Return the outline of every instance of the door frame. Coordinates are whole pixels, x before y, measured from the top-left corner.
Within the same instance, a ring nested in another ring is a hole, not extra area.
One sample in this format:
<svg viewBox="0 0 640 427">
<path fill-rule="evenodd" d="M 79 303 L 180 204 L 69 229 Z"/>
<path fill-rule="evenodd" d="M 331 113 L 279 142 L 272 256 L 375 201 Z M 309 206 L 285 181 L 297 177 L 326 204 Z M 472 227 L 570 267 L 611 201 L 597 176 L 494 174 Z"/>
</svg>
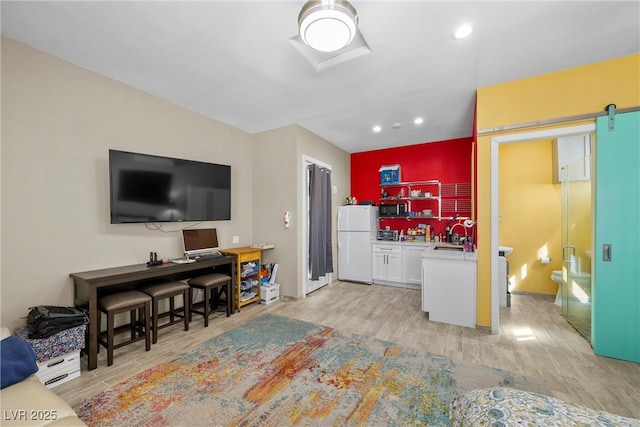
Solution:
<svg viewBox="0 0 640 427">
<path fill-rule="evenodd" d="M 490 143 L 491 173 L 491 202 L 490 206 L 491 212 L 491 252 L 490 256 L 491 268 L 491 332 L 495 334 L 499 333 L 499 270 L 498 263 L 499 231 L 498 210 L 499 202 L 498 198 L 499 192 L 499 146 L 502 144 L 508 144 L 548 139 L 594 133 L 596 128 L 595 123 L 579 125 L 570 125 L 549 129 L 493 136 Z"/>
<path fill-rule="evenodd" d="M 308 227 L 309 213 L 308 199 L 309 183 L 307 167 L 312 164 L 314 164 L 332 171 L 331 165 L 316 159 L 307 155 L 302 155 L 301 170 L 302 175 L 301 196 L 301 242 L 303 250 L 301 251 L 303 255 L 301 261 L 301 272 L 302 298 L 306 298 L 307 283 L 309 280 L 309 270 L 308 266 L 309 252 Z M 327 273 L 326 280 L 329 285 L 332 281 L 332 273 Z"/>
</svg>

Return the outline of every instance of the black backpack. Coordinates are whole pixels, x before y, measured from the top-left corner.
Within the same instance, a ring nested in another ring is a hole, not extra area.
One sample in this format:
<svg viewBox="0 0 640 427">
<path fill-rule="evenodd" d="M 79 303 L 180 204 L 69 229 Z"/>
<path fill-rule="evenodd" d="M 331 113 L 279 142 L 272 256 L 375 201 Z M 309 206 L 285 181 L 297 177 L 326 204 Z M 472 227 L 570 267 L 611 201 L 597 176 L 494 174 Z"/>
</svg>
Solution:
<svg viewBox="0 0 640 427">
<path fill-rule="evenodd" d="M 30 308 L 27 320 L 28 334 L 28 339 L 34 339 L 47 338 L 63 330 L 83 325 L 88 323 L 89 319 L 86 312 L 72 307 L 44 306 L 37 306 Z"/>
</svg>

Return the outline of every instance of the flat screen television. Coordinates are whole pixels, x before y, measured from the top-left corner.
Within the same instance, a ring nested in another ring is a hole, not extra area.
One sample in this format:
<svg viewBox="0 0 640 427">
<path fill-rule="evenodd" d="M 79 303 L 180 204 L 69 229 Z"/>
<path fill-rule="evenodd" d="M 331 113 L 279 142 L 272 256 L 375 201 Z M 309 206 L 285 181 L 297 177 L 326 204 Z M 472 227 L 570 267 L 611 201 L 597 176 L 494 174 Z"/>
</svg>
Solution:
<svg viewBox="0 0 640 427">
<path fill-rule="evenodd" d="M 231 166 L 225 165 L 114 150 L 109 150 L 110 196 L 111 224 L 128 223 L 202 221 L 231 220 Z"/>
</svg>

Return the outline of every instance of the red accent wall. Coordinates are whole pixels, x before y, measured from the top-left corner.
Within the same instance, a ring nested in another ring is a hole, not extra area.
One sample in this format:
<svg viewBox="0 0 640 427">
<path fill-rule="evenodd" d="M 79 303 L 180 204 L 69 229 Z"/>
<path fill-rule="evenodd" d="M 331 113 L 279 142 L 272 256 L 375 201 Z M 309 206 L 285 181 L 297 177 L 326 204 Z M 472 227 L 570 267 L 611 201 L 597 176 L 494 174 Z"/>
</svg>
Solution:
<svg viewBox="0 0 640 427">
<path fill-rule="evenodd" d="M 473 137 L 463 138 L 399 147 L 355 153 L 351 154 L 351 195 L 357 198 L 358 202 L 372 200 L 378 206 L 381 192 L 379 170 L 381 166 L 398 164 L 401 168 L 401 180 L 405 182 L 409 181 L 438 180 L 445 183 L 471 182 L 471 161 L 473 149 L 472 145 Z M 409 227 L 415 227 L 418 221 L 408 221 L 404 219 L 384 219 L 384 226 L 389 225 L 392 229 L 405 230 Z M 431 220 L 429 223 L 435 228 L 436 233 L 443 232 L 446 224 L 442 221 Z"/>
</svg>

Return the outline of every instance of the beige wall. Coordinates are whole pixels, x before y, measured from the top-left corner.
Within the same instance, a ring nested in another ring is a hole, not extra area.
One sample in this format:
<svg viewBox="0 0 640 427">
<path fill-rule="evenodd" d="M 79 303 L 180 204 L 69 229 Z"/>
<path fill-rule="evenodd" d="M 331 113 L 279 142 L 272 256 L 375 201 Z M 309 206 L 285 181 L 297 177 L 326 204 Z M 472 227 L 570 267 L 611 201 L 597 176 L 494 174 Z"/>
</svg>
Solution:
<svg viewBox="0 0 640 427">
<path fill-rule="evenodd" d="M 73 286 L 68 273 L 146 262 L 149 251 L 156 251 L 162 257 L 180 257 L 182 249 L 180 229 L 191 224 L 164 223 L 159 231 L 140 224 L 110 225 L 109 220 L 108 153 L 110 148 L 232 165 L 232 221 L 195 223 L 199 227 L 217 227 L 221 247 L 245 246 L 255 242 L 272 242 L 277 249 L 264 252 L 264 262 L 279 262 L 278 280 L 283 296 L 302 297 L 300 228 L 301 168 L 302 155 L 306 154 L 333 166 L 335 183 L 340 191 L 334 198 L 334 210 L 349 192 L 349 157 L 347 153 L 299 126 L 292 126 L 252 135 L 198 114 L 7 38 L 2 37 L 2 132 L 1 207 L 2 232 L 0 290 L 1 324 L 11 327 L 19 326 L 29 307 L 37 304 L 68 305 L 73 304 Z M 284 209 L 292 212 L 291 227 L 285 231 L 282 220 Z M 240 236 L 239 244 L 232 243 L 232 236 Z"/>
<path fill-rule="evenodd" d="M 2 210 L 1 321 L 3 325 L 16 326 L 27 313 L 27 308 L 36 304 L 69 305 L 73 303 L 73 291 L 69 273 L 146 262 L 149 251 L 156 251 L 162 258 L 182 255 L 180 224 L 163 223 L 160 231 L 138 224 L 111 225 L 109 219 L 108 148 L 229 164 L 232 168 L 232 220 L 197 224 L 218 228 L 221 246 L 232 246 L 232 235 L 240 235 L 240 243 L 246 245 L 252 243 L 253 144 L 251 135 L 210 119 L 7 38 L 2 37 Z"/>
<path fill-rule="evenodd" d="M 303 158 L 307 156 L 332 167 L 332 184 L 339 190 L 332 197 L 333 217 L 337 217 L 337 207 L 349 193 L 350 173 L 350 158 L 348 153 L 301 127 L 296 125 L 264 132 L 254 135 L 254 206 L 259 215 L 254 215 L 253 222 L 254 237 L 256 241 L 275 243 L 275 249 L 263 252 L 265 262 L 277 262 L 279 266 L 277 281 L 281 286 L 281 294 L 296 298 L 303 297 L 305 272 L 303 267 L 306 257 L 306 246 L 302 237 L 305 218 L 303 204 L 305 178 L 303 174 Z M 333 279 L 337 279 L 337 255 L 335 237 L 333 242 L 334 264 L 334 272 Z M 291 212 L 290 228 L 285 228 L 283 224 L 284 211 Z M 337 233 L 334 224 L 333 237 Z"/>
<path fill-rule="evenodd" d="M 295 128 L 290 126 L 254 135 L 253 192 L 253 205 L 256 212 L 253 216 L 254 241 L 259 242 L 266 242 L 275 244 L 274 249 L 263 252 L 263 263 L 277 262 L 279 266 L 276 281 L 281 285 L 280 294 L 295 297 L 300 296 L 297 290 L 296 263 L 298 247 L 297 243 L 298 237 L 296 231 L 297 218 L 296 205 L 296 177 L 297 169 L 296 165 Z M 291 211 L 291 220 L 289 229 L 284 229 L 283 216 L 285 210 Z"/>
</svg>

